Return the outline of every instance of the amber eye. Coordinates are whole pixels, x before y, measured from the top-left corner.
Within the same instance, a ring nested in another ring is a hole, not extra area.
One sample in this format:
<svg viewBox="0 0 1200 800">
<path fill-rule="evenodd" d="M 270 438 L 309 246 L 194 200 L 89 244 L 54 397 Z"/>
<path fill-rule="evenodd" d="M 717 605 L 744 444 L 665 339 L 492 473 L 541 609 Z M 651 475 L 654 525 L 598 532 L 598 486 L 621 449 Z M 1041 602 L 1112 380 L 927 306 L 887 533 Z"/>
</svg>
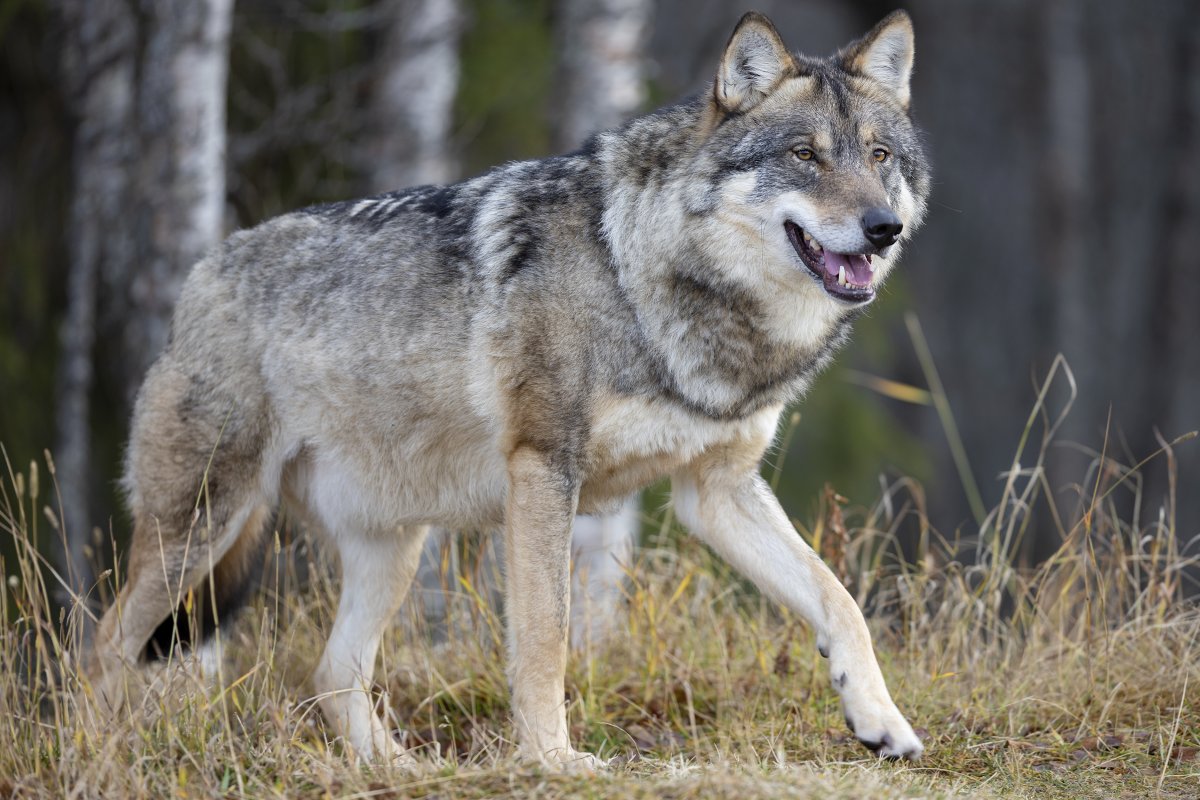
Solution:
<svg viewBox="0 0 1200 800">
<path fill-rule="evenodd" d="M 792 152 L 796 159 L 802 161 L 812 161 L 815 157 L 815 153 L 810 149 L 806 147 L 796 147 Z"/>
<path fill-rule="evenodd" d="M 886 161 L 890 158 L 890 154 L 885 148 L 876 148 L 873 152 L 873 158 L 878 163 L 882 163 Z"/>
</svg>

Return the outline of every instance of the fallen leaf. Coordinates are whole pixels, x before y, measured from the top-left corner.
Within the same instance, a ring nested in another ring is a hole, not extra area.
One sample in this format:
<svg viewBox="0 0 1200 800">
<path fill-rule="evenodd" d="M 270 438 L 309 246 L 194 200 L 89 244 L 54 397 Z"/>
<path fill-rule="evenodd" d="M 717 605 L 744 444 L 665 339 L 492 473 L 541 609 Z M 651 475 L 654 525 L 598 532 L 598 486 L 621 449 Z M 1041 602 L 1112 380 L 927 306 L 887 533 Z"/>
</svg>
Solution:
<svg viewBox="0 0 1200 800">
<path fill-rule="evenodd" d="M 1076 742 L 1079 748 L 1088 751 L 1102 751 L 1115 749 L 1121 746 L 1123 742 L 1123 737 L 1117 735 L 1099 736 L 1091 736 L 1081 739 Z"/>
<path fill-rule="evenodd" d="M 640 750 L 654 749 L 657 743 L 655 737 L 642 725 L 635 723 L 625 727 L 626 733 L 632 738 L 636 747 Z"/>
<path fill-rule="evenodd" d="M 1200 747 L 1189 746 L 1189 747 L 1178 746 L 1172 747 L 1171 756 L 1172 760 L 1179 762 L 1185 762 L 1196 761 L 1200 755 Z"/>
</svg>

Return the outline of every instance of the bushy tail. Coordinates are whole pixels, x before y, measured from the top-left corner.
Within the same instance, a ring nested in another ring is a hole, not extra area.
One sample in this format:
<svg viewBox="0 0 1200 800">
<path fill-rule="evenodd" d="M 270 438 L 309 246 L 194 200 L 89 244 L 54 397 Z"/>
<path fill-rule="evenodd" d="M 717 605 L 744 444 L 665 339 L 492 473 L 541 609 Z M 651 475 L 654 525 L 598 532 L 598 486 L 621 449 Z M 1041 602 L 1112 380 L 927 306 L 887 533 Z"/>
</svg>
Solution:
<svg viewBox="0 0 1200 800">
<path fill-rule="evenodd" d="M 162 660 L 177 646 L 185 650 L 197 648 L 213 636 L 218 627 L 227 625 L 249 601 L 258 587 L 265 553 L 268 514 L 265 509 L 254 513 L 231 548 L 200 583 L 156 629 L 147 644 L 144 656 L 147 660 Z"/>
</svg>

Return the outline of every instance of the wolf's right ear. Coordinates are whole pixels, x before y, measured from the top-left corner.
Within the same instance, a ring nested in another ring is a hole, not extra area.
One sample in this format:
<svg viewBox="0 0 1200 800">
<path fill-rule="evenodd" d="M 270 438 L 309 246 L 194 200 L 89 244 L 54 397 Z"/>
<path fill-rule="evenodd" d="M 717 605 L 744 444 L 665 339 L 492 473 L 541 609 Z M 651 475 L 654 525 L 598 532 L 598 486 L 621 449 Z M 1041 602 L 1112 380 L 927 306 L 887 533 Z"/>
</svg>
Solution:
<svg viewBox="0 0 1200 800">
<path fill-rule="evenodd" d="M 756 12 L 748 12 L 741 19 L 735 28 L 722 56 L 715 83 L 715 100 L 722 109 L 731 113 L 744 113 L 758 104 L 787 76 L 796 72 L 796 65 L 775 27 L 768 18 Z"/>
</svg>

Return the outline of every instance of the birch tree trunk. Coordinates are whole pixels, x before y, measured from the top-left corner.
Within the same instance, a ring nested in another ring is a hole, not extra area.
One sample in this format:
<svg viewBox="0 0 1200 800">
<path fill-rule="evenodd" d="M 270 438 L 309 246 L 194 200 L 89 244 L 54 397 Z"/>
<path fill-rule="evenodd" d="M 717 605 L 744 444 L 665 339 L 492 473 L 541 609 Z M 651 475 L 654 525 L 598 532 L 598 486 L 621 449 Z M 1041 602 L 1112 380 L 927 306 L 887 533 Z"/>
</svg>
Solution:
<svg viewBox="0 0 1200 800">
<path fill-rule="evenodd" d="M 388 21 L 383 46 L 377 59 L 378 79 L 373 99 L 372 140 L 368 149 L 372 160 L 366 169 L 372 191 L 381 192 L 418 185 L 447 183 L 457 177 L 459 169 L 452 141 L 453 112 L 460 76 L 459 54 L 464 18 L 459 0 L 401 0 Z"/>
<path fill-rule="evenodd" d="M 126 402 L 130 407 L 143 376 L 166 342 L 173 306 L 188 269 L 222 238 L 225 188 L 225 117 L 229 30 L 233 0 L 142 0 L 144 49 L 137 93 L 137 118 L 139 149 L 134 165 L 129 206 L 134 212 L 136 258 L 106 263 L 106 290 L 121 318 L 109 318 L 122 329 L 124 361 L 122 380 Z"/>
<path fill-rule="evenodd" d="M 58 370 L 56 409 L 57 438 L 55 456 L 65 548 L 60 566 L 72 592 L 84 591 L 91 583 L 93 574 L 90 548 L 91 435 L 90 417 L 98 275 L 103 263 L 128 259 L 130 248 L 122 216 L 128 183 L 128 165 L 134 146 L 133 129 L 137 33 L 135 11 L 125 3 L 89 3 L 85 0 L 62 0 L 59 10 L 64 23 L 63 75 L 72 114 L 75 118 L 72 164 L 74 174 L 68 242 L 67 308 L 61 332 L 62 348 Z"/>
<path fill-rule="evenodd" d="M 576 148 L 591 134 L 617 125 L 640 111 L 646 100 L 645 81 L 646 75 L 644 51 L 649 32 L 653 5 L 649 0 L 561 0 L 557 32 L 560 66 L 558 83 L 559 111 L 554 140 L 560 152 Z"/>
<path fill-rule="evenodd" d="M 231 0 L 59 0 L 58 8 L 64 27 L 63 71 L 76 123 L 73 144 L 73 189 L 69 241 L 68 306 L 62 332 L 62 354 L 58 377 L 56 462 L 66 540 L 63 566 L 74 592 L 88 588 L 94 578 L 89 540 L 93 522 L 89 488 L 99 482 L 92 479 L 90 414 L 96 341 L 113 340 L 120 357 L 108 359 L 123 393 L 121 415 L 126 418 L 143 375 L 164 344 L 176 295 L 190 266 L 221 238 L 224 200 L 225 93 Z"/>
</svg>

